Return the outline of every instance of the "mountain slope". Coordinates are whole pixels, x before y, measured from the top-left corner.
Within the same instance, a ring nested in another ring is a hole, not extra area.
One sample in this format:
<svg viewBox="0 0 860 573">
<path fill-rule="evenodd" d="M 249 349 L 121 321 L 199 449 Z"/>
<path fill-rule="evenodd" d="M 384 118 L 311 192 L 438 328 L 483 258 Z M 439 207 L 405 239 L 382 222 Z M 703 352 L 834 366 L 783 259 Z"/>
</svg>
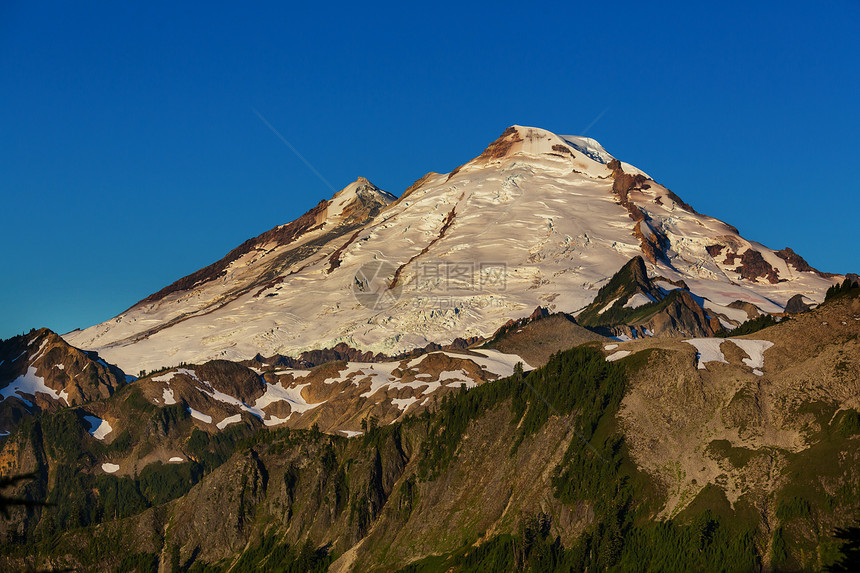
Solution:
<svg viewBox="0 0 860 573">
<path fill-rule="evenodd" d="M 18 492 L 62 502 L 59 506 L 17 513 L 2 523 L 22 536 L 4 547 L 0 561 L 10 571 L 24 565 L 102 569 L 131 568 L 132 559 L 165 570 L 255 570 L 293 567 L 308 571 L 503 571 L 634 570 L 816 570 L 837 560 L 840 545 L 830 532 L 851 523 L 860 499 L 860 412 L 856 388 L 859 371 L 860 300 L 856 289 L 811 311 L 745 338 L 684 340 L 651 338 L 619 343 L 593 343 L 554 355 L 544 367 L 448 395 L 436 409 L 349 439 L 308 430 L 259 429 L 252 439 L 243 423 L 219 436 L 193 429 L 194 420 L 176 406 L 141 406 L 131 385 L 110 399 L 145 413 L 132 428 L 135 438 L 149 436 L 191 454 L 169 468 L 190 480 L 168 492 L 153 485 L 170 472 L 156 466 L 119 477 L 99 472 L 104 456 L 122 453 L 120 444 L 107 451 L 86 436 L 68 412 L 49 415 L 20 430 L 2 447 L 2 459 L 14 472 L 39 467 L 56 479 L 40 481 L 42 489 L 21 484 Z M 68 488 L 76 482 L 97 489 L 92 520 L 51 491 L 76 492 L 74 500 L 90 493 L 88 487 Z M 84 528 L 66 527 L 42 541 L 27 534 L 27 527 L 46 528 L 60 516 Z M 115 511 L 111 492 L 123 492 L 127 502 Z M 62 473 L 63 462 L 79 465 L 78 473 Z"/>
<path fill-rule="evenodd" d="M 8 435 L 22 418 L 109 397 L 130 380 L 122 371 L 100 359 L 97 354 L 85 352 L 71 346 L 58 335 L 47 329 L 39 329 L 23 335 L 0 341 L 0 436 Z"/>
<path fill-rule="evenodd" d="M 601 286 L 632 257 L 643 255 L 649 276 L 683 283 L 709 308 L 731 317 L 730 304 L 747 303 L 765 312 L 780 312 L 791 297 L 800 293 L 810 302 L 821 302 L 827 288 L 840 279 L 817 272 L 790 249 L 775 251 L 742 238 L 732 226 L 698 213 L 673 193 L 631 165 L 618 161 L 592 139 L 557 135 L 541 129 L 513 126 L 476 158 L 447 174 L 428 173 L 397 200 L 360 179 L 295 222 L 270 231 L 240 246 L 224 259 L 173 284 L 107 322 L 65 335 L 71 344 L 99 351 L 106 359 L 131 372 L 220 358 L 246 360 L 259 353 L 290 355 L 343 343 L 355 348 L 392 355 L 431 343 L 445 344 L 457 337 L 488 337 L 505 322 L 525 316 L 537 306 L 572 315 L 590 303 Z"/>
</svg>

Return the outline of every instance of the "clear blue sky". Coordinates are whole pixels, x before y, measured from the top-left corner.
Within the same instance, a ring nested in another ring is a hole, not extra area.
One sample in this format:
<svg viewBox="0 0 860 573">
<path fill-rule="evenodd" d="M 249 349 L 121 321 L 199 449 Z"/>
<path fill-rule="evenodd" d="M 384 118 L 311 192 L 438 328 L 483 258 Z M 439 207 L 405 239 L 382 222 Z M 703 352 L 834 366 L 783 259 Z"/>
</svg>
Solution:
<svg viewBox="0 0 860 573">
<path fill-rule="evenodd" d="M 186 8 L 174 2 L 47 2 L 6 0 L 0 6 L 0 339 L 43 325 L 61 332 L 106 320 L 161 287 L 217 259 L 244 240 L 294 218 L 332 193 L 253 113 L 255 107 L 338 189 L 361 175 L 396 195 L 427 171 L 446 172 L 475 156 L 510 124 L 535 125 L 561 134 L 578 134 L 600 116 L 589 132 L 616 156 L 645 170 L 700 211 L 737 225 L 743 235 L 777 249 L 789 245 L 820 269 L 835 272 L 860 271 L 857 235 L 860 114 L 860 5 L 857 1 L 740 3 L 503 3 L 410 3 L 404 8 L 369 3 L 273 3 L 253 8 L 209 2 Z"/>
</svg>

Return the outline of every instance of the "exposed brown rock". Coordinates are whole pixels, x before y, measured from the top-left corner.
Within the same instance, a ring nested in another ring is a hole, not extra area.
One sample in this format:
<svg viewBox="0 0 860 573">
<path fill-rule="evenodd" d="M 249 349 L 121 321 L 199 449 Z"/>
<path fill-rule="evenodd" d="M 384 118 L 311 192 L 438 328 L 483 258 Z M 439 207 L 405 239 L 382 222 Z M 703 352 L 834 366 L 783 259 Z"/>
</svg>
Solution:
<svg viewBox="0 0 860 573">
<path fill-rule="evenodd" d="M 552 145 L 552 150 L 558 152 L 556 153 L 572 155 L 572 157 L 576 157 L 574 155 L 568 147 L 563 145 L 557 144 Z"/>
<path fill-rule="evenodd" d="M 706 246 L 706 250 L 711 257 L 717 257 L 719 254 L 725 247 L 724 245 L 714 244 L 716 245 L 710 245 Z"/>
<path fill-rule="evenodd" d="M 516 128 L 512 126 L 505 130 L 502 135 L 489 145 L 478 157 L 478 159 L 486 160 L 499 159 L 505 157 L 514 143 L 523 141 L 519 133 Z"/>
<path fill-rule="evenodd" d="M 499 334 L 486 346 L 507 353 L 516 354 L 531 366 L 538 367 L 544 365 L 554 353 L 568 349 L 589 342 L 606 340 L 604 337 L 579 325 L 572 316 L 562 313 L 545 315 L 538 320 L 531 320 L 518 325 L 514 322 L 514 326 Z"/>
<path fill-rule="evenodd" d="M 784 312 L 790 314 L 797 314 L 805 312 L 809 310 L 810 306 L 803 302 L 803 296 L 800 294 L 796 294 L 789 299 L 786 304 L 784 308 Z"/>
<path fill-rule="evenodd" d="M 663 235 L 655 232 L 649 235 L 642 232 L 640 227 L 643 221 L 639 221 L 634 228 L 633 235 L 640 240 L 640 248 L 647 259 L 652 263 L 656 263 L 658 259 L 663 258 L 665 250 L 669 243 L 668 239 Z"/>
<path fill-rule="evenodd" d="M 814 268 L 798 254 L 793 251 L 790 247 L 786 247 L 783 249 L 775 252 L 776 255 L 790 264 L 797 270 L 803 272 L 812 272 L 824 278 L 830 278 L 836 276 L 835 274 L 822 272 Z"/>
<path fill-rule="evenodd" d="M 752 319 L 762 314 L 759 308 L 749 302 L 745 301 L 736 300 L 729 304 L 728 307 L 743 310 L 747 313 L 747 318 Z"/>
<path fill-rule="evenodd" d="M 216 390 L 240 399 L 246 403 L 252 403 L 265 392 L 265 384 L 261 377 L 248 368 L 234 362 L 222 360 L 214 360 L 193 368 L 199 378 L 206 381 Z"/>
<path fill-rule="evenodd" d="M 735 269 L 745 280 L 754 281 L 759 278 L 766 278 L 770 283 L 775 284 L 779 282 L 778 271 L 765 261 L 761 253 L 753 248 L 748 248 L 741 257 L 741 264 Z"/>
<path fill-rule="evenodd" d="M 680 198 L 680 197 L 670 190 L 667 189 L 667 194 L 674 202 L 685 210 L 692 213 L 697 213 L 694 208 Z"/>
<path fill-rule="evenodd" d="M 658 337 L 663 336 L 687 336 L 702 337 L 712 336 L 721 329 L 721 324 L 717 318 L 707 316 L 706 312 L 695 301 L 688 291 L 676 290 L 671 293 L 672 300 L 667 306 L 658 312 L 631 324 L 618 325 L 610 327 L 600 327 L 594 330 L 608 336 L 616 336 L 625 335 L 631 338 L 644 338 L 646 329 Z"/>
<path fill-rule="evenodd" d="M 647 178 L 641 174 L 629 174 L 624 172 L 618 159 L 613 159 L 607 165 L 612 171 L 611 176 L 614 180 L 612 188 L 613 193 L 619 198 L 619 203 L 627 209 L 629 216 L 637 223 L 634 228 L 633 235 L 640 240 L 641 249 L 646 258 L 652 263 L 656 263 L 658 259 L 663 258 L 665 250 L 669 244 L 668 239 L 660 233 L 651 229 L 652 233 L 646 233 L 642 231 L 641 224 L 648 219 L 644 211 L 639 207 L 631 202 L 629 198 L 629 192 L 637 188 L 641 189 L 645 187 Z"/>
<path fill-rule="evenodd" d="M 32 394 L 15 392 L 0 401 L 0 432 L 11 431 L 24 417 L 108 398 L 117 390 L 126 384 L 125 374 L 118 368 L 99 359 L 97 353 L 83 351 L 69 345 L 60 336 L 45 327 L 23 335 L 0 341 L 0 389 L 6 388 L 21 376 L 34 375 L 42 380 L 46 386 L 65 398 L 57 399 L 43 392 Z"/>
<path fill-rule="evenodd" d="M 814 268 L 809 265 L 801 256 L 796 253 L 788 246 L 783 249 L 775 252 L 776 255 L 795 267 L 796 270 L 803 272 L 817 272 Z"/>
<path fill-rule="evenodd" d="M 328 271 L 330 273 L 339 267 L 341 262 L 340 258 L 343 252 L 349 245 L 353 243 L 358 236 L 362 230 L 358 230 L 340 247 L 329 257 L 329 261 L 330 265 Z"/>
<path fill-rule="evenodd" d="M 724 264 L 727 265 L 733 265 L 736 259 L 741 258 L 739 257 L 741 256 L 736 253 L 731 251 L 727 251 L 725 258 Z"/>
</svg>

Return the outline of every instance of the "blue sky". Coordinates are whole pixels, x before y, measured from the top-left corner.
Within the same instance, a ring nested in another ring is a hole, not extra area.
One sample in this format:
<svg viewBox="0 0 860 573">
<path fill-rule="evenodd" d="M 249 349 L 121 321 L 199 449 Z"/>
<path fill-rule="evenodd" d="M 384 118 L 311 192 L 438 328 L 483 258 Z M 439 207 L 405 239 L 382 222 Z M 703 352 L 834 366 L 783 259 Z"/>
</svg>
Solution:
<svg viewBox="0 0 860 573">
<path fill-rule="evenodd" d="M 285 3 L 256 4 L 252 7 L 216 3 L 18 2 L 0 3 L 0 231 L 0 339 L 43 325 L 62 332 L 106 320 L 168 283 L 215 260 L 247 238 L 291 220 L 332 193 L 253 113 L 257 109 L 338 189 L 362 175 L 396 195 L 427 171 L 446 172 L 476 155 L 510 124 L 533 125 L 564 134 L 579 134 L 599 117 L 588 132 L 616 156 L 641 168 L 701 211 L 736 225 L 744 236 L 775 248 L 791 246 L 817 268 L 835 272 L 860 271 L 860 250 L 857 245 L 860 64 L 860 3 L 854 1 L 735 3 L 568 3 L 423 4 L 394 7 L 365 2 L 289 6 Z"/>
</svg>

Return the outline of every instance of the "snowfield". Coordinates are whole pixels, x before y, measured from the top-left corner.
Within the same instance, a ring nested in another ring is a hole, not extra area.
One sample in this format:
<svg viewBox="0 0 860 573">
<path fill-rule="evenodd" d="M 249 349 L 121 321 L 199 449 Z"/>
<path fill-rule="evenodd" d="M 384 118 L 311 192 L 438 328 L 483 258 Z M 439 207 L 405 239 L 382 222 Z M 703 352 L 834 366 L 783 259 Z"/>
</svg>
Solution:
<svg viewBox="0 0 860 573">
<path fill-rule="evenodd" d="M 743 363 L 750 367 L 757 376 L 763 375 L 760 369 L 764 367 L 764 351 L 773 346 L 773 342 L 762 340 L 751 340 L 735 338 L 697 338 L 683 341 L 693 345 L 697 350 L 697 369 L 705 369 L 706 362 L 717 362 L 728 363 L 721 349 L 721 344 L 726 341 L 733 343 L 746 353 L 748 357 L 742 359 Z"/>
<path fill-rule="evenodd" d="M 447 344 L 457 337 L 488 336 L 508 320 L 527 316 L 538 306 L 574 314 L 591 302 L 608 279 L 642 249 L 634 231 L 636 223 L 612 192 L 611 155 L 593 139 L 558 135 L 541 129 L 516 126 L 500 153 L 479 156 L 450 174 L 431 174 L 407 196 L 391 204 L 356 231 L 336 231 L 353 204 L 370 195 L 390 204 L 392 197 L 360 179 L 337 193 L 320 217 L 318 225 L 288 244 L 261 243 L 227 266 L 222 276 L 152 302 L 141 303 L 108 321 L 64 336 L 73 346 L 98 351 L 103 358 L 131 372 L 219 358 L 233 360 L 278 354 L 295 356 L 305 350 L 331 347 L 342 342 L 359 349 L 395 354 L 432 343 Z M 794 293 L 820 303 L 827 288 L 842 277 L 824 278 L 812 272 L 799 272 L 764 246 L 741 238 L 733 227 L 713 218 L 687 210 L 660 184 L 649 179 L 646 186 L 629 192 L 629 200 L 647 213 L 646 236 L 658 230 L 668 241 L 668 264 L 659 260 L 647 265 L 649 276 L 685 282 L 711 313 L 725 320 L 745 320 L 745 313 L 727 306 L 735 301 L 751 302 L 764 312 L 779 312 Z M 352 295 L 361 267 L 381 261 L 400 269 L 396 289 L 382 292 L 392 304 L 370 309 Z M 723 251 L 712 257 L 705 247 L 728 244 L 738 256 L 749 249 L 758 250 L 784 281 L 774 284 L 743 279 Z M 289 259 L 301 247 L 316 249 L 311 256 Z M 625 173 L 640 172 L 629 164 L 621 163 Z M 634 297 L 629 306 L 645 304 L 643 297 Z M 268 273 L 276 273 L 277 280 L 260 281 Z M 667 291 L 677 287 L 663 281 Z"/>
<path fill-rule="evenodd" d="M 616 361 L 627 356 L 631 354 L 631 351 L 624 350 L 620 350 L 606 357 L 607 362 L 611 362 Z"/>
<path fill-rule="evenodd" d="M 30 366 L 25 374 L 21 375 L 5 387 L 0 390 L 0 401 L 4 401 L 13 395 L 29 406 L 34 405 L 23 396 L 27 395 L 34 396 L 38 393 L 45 394 L 56 400 L 63 400 L 67 402 L 58 392 L 44 384 L 44 378 L 36 375 L 37 368 Z"/>
<path fill-rule="evenodd" d="M 113 430 L 110 424 L 106 421 L 92 415 L 85 415 L 84 418 L 90 427 L 88 431 L 95 439 L 102 440 Z"/>
</svg>

